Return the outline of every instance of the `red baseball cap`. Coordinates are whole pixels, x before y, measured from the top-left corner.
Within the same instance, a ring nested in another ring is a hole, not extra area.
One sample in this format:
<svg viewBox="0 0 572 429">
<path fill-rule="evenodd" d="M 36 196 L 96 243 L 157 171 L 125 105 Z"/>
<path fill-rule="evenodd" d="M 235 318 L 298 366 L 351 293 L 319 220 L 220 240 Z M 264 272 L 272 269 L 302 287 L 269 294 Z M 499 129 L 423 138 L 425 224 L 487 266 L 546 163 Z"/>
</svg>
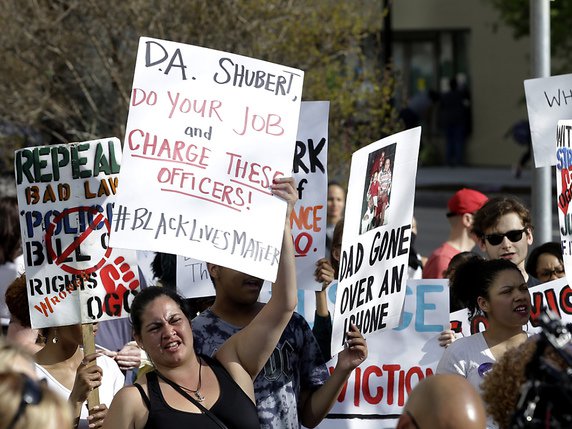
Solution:
<svg viewBox="0 0 572 429">
<path fill-rule="evenodd" d="M 450 217 L 460 215 L 467 213 L 473 213 L 480 209 L 488 199 L 488 197 L 478 191 L 466 188 L 463 188 L 455 193 L 448 201 L 448 210 L 447 217 Z"/>
</svg>

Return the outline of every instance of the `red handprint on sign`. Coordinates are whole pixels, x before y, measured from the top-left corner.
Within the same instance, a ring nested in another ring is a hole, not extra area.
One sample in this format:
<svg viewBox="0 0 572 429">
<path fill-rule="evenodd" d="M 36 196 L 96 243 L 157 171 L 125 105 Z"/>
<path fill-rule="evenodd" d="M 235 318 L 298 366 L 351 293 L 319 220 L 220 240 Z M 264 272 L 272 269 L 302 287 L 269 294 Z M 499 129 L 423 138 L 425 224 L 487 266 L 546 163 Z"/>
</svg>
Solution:
<svg viewBox="0 0 572 429">
<path fill-rule="evenodd" d="M 107 293 L 104 305 L 104 310 L 107 314 L 120 316 L 122 311 L 125 293 L 138 288 L 140 284 L 131 266 L 125 261 L 124 257 L 120 256 L 115 258 L 112 264 L 105 265 L 100 272 L 102 282 Z"/>
</svg>

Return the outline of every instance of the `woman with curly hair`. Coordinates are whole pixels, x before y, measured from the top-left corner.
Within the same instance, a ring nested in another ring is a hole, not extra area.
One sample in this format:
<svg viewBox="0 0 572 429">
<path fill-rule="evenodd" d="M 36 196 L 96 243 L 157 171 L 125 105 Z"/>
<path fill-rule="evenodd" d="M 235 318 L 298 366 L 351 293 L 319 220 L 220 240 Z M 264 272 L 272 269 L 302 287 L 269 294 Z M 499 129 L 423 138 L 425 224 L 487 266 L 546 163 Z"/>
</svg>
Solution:
<svg viewBox="0 0 572 429">
<path fill-rule="evenodd" d="M 532 361 L 532 370 L 538 370 L 539 366 L 533 362 L 539 346 L 538 336 L 534 336 L 519 346 L 506 352 L 482 383 L 482 396 L 488 413 L 495 421 L 501 429 L 508 429 L 515 426 L 515 414 L 517 410 L 519 400 L 528 376 L 527 371 Z M 571 399 L 564 397 L 564 402 L 554 397 L 550 398 L 546 395 L 541 395 L 534 411 L 534 418 L 541 418 L 543 423 L 542 427 L 568 427 L 566 426 L 557 426 L 555 421 L 561 421 L 562 413 L 569 415 L 572 403 L 567 402 Z M 567 367 L 567 363 L 549 346 L 542 352 L 542 359 L 557 371 Z M 550 406 L 546 407 L 548 398 L 552 401 Z M 553 387 L 549 386 L 553 393 L 558 391 Z M 564 396 L 557 393 L 552 396 Z"/>
<path fill-rule="evenodd" d="M 522 327 L 528 323 L 531 306 L 531 300 L 527 285 L 518 267 L 510 261 L 502 259 L 488 260 L 473 259 L 466 262 L 457 269 L 451 285 L 457 296 L 468 309 L 470 322 L 477 314 L 484 314 L 488 322 L 488 328 L 484 331 L 457 340 L 446 349 L 437 367 L 437 373 L 450 373 L 462 375 L 479 391 L 482 380 L 506 351 L 523 343 L 529 337 Z M 490 421 L 488 427 L 496 427 Z"/>
</svg>

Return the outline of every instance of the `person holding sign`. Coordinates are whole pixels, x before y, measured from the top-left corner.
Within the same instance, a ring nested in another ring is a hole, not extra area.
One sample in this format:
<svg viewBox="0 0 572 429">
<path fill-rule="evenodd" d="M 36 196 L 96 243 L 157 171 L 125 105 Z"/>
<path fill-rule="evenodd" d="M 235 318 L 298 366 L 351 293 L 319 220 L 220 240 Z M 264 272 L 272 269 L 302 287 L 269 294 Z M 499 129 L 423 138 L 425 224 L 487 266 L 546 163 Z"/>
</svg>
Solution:
<svg viewBox="0 0 572 429">
<path fill-rule="evenodd" d="M 213 357 L 199 354 L 195 349 L 190 310 L 185 300 L 170 288 L 150 287 L 136 295 L 131 307 L 131 314 L 135 340 L 146 351 L 155 369 L 141 377 L 140 383 L 123 388 L 116 396 L 110 408 L 104 427 L 140 429 L 146 427 L 162 428 L 183 427 L 218 428 L 259 428 L 259 423 L 254 402 L 253 380 L 271 355 L 297 304 L 297 297 L 294 252 L 289 219 L 297 198 L 297 192 L 292 178 L 276 178 L 271 188 L 273 194 L 288 201 L 277 279 L 273 285 L 271 298 L 247 327 L 221 344 Z M 233 270 L 219 267 L 217 273 L 221 282 L 233 281 L 243 275 Z M 246 292 L 256 289 L 257 283 L 247 282 L 244 288 Z"/>
<path fill-rule="evenodd" d="M 118 366 L 114 360 L 99 353 L 85 355 L 83 350 L 82 325 L 73 325 L 44 328 L 40 330 L 40 335 L 46 342 L 35 354 L 35 371 L 38 378 L 46 380 L 48 385 L 60 396 L 68 401 L 72 408 L 77 428 L 87 428 L 90 423 L 97 427 L 101 427 L 109 406 L 114 395 L 124 384 L 124 377 Z M 28 297 L 26 291 L 26 276 L 22 275 L 15 280 L 9 288 L 14 303 L 20 303 L 20 306 L 11 306 L 12 317 L 18 320 L 24 328 L 31 328 Z M 98 387 L 101 403 L 88 410 L 86 401 L 89 393 Z M 94 324 L 94 336 L 97 331 L 97 324 Z"/>
<path fill-rule="evenodd" d="M 529 321 L 531 306 L 531 300 L 527 285 L 519 268 L 512 262 L 504 259 L 486 260 L 473 259 L 464 263 L 456 270 L 452 286 L 460 300 L 464 303 L 469 312 L 469 320 L 472 324 L 478 315 L 484 314 L 488 322 L 488 328 L 483 332 L 459 339 L 447 347 L 437 367 L 437 374 L 449 373 L 462 375 L 476 388 L 480 391 L 481 383 L 496 362 L 503 356 L 506 351 L 523 343 L 528 337 L 523 328 Z"/>
<path fill-rule="evenodd" d="M 46 345 L 35 355 L 36 363 L 36 373 L 40 379 L 45 379 L 50 387 L 63 398 L 67 399 L 72 408 L 74 418 L 77 423 L 74 427 L 82 429 L 102 427 L 110 404 L 114 396 L 124 384 L 124 377 L 115 361 L 99 352 L 85 355 L 82 347 L 83 341 L 81 324 L 44 328 L 42 332 L 46 339 Z M 97 388 L 99 392 L 100 404 L 94 406 L 88 410 L 86 401 L 89 393 Z M 94 333 L 97 331 L 94 325 Z"/>
<path fill-rule="evenodd" d="M 254 390 L 261 428 L 275 428 L 314 427 L 327 415 L 349 375 L 367 356 L 367 346 L 360 332 L 353 326 L 347 336 L 348 346 L 339 354 L 336 368 L 330 378 L 322 352 L 307 323 L 301 315 L 294 313 L 272 353 L 268 355 L 262 371 L 254 381 Z M 217 355 L 223 343 L 249 328 L 266 309 L 268 305 L 257 302 L 263 280 L 213 264 L 207 264 L 216 292 L 215 302 L 212 307 L 206 310 L 193 320 L 193 331 L 196 350 L 205 355 Z"/>
</svg>

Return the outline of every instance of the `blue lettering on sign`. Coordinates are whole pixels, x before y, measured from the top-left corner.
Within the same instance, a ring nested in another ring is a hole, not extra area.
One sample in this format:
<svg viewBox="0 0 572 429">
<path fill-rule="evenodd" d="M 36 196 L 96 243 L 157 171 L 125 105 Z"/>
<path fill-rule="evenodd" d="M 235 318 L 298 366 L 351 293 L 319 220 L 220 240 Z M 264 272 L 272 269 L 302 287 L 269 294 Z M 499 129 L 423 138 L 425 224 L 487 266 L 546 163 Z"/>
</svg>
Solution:
<svg viewBox="0 0 572 429">
<path fill-rule="evenodd" d="M 431 293 L 442 293 L 445 288 L 441 285 L 418 285 L 416 291 L 415 328 L 416 332 L 441 332 L 446 328 L 442 325 L 430 325 L 425 323 L 425 312 L 427 311 L 436 310 L 436 305 L 433 303 L 426 302 L 426 294 Z M 409 312 L 404 309 L 402 313 L 400 324 L 392 330 L 401 331 L 407 328 L 413 319 L 413 313 Z M 406 300 L 408 300 L 407 296 L 415 295 L 413 291 L 408 285 L 406 288 Z"/>
<path fill-rule="evenodd" d="M 416 315 L 415 328 L 417 332 L 442 332 L 444 329 L 443 325 L 425 325 L 425 311 L 430 310 L 436 310 L 436 305 L 433 303 L 427 303 L 425 299 L 427 293 L 439 293 L 443 292 L 444 288 L 442 285 L 418 285 L 417 290 L 417 298 Z"/>
</svg>

